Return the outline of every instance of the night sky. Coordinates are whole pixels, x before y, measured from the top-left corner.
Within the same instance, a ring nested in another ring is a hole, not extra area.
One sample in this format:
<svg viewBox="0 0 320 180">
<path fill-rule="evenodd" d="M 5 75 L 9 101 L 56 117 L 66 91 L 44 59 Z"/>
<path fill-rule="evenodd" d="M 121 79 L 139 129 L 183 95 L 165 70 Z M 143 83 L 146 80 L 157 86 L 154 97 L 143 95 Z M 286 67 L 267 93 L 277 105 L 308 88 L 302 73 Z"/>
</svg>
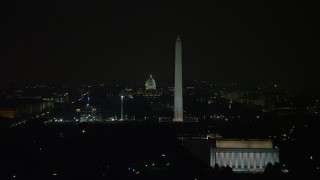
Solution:
<svg viewBox="0 0 320 180">
<path fill-rule="evenodd" d="M 181 35 L 183 52 L 183 76 L 185 82 L 201 79 L 220 83 L 227 82 L 237 82 L 247 84 L 262 84 L 273 83 L 286 86 L 309 87 L 319 87 L 320 81 L 319 64 L 319 7 L 309 1 L 287 1 L 271 0 L 258 2 L 254 1 L 217 1 L 203 2 L 195 1 L 187 3 L 186 1 L 166 3 L 159 1 L 118 1 L 114 2 L 110 1 L 95 2 L 91 1 L 43 1 L 21 2 L 16 1 L 0 2 L 1 22 L 0 56 L 1 62 L 0 80 L 4 81 L 9 79 L 28 80 L 69 81 L 98 80 L 122 84 L 130 84 L 143 86 L 150 73 L 154 76 L 159 86 L 172 86 L 174 79 L 174 47 L 177 34 Z"/>
</svg>

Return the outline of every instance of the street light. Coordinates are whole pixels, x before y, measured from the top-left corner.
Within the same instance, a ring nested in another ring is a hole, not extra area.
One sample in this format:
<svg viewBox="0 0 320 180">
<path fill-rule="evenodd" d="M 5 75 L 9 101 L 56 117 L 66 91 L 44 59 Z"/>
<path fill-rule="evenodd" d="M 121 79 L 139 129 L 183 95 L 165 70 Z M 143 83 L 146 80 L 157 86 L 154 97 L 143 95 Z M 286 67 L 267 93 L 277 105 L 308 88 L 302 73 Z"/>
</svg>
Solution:
<svg viewBox="0 0 320 180">
<path fill-rule="evenodd" d="M 121 119 L 119 120 L 123 120 L 123 101 L 124 97 L 125 96 L 121 95 Z"/>
</svg>

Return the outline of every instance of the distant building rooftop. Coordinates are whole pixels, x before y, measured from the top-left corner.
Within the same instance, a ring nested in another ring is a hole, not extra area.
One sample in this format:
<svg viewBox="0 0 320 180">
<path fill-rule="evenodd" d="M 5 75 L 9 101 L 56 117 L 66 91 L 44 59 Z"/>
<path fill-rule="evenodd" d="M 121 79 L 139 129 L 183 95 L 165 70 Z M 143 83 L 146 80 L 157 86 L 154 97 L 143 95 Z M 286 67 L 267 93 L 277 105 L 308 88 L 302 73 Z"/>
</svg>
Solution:
<svg viewBox="0 0 320 180">
<path fill-rule="evenodd" d="M 273 148 L 273 144 L 271 140 L 267 139 L 217 139 L 216 142 L 216 148 Z"/>
</svg>

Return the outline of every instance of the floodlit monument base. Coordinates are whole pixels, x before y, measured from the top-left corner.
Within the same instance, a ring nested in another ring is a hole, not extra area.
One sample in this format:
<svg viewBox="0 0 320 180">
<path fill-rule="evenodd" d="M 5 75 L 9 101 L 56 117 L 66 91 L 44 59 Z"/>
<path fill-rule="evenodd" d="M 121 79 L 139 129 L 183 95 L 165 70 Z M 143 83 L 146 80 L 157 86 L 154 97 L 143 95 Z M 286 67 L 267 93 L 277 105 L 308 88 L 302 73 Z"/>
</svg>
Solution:
<svg viewBox="0 0 320 180">
<path fill-rule="evenodd" d="M 198 122 L 198 118 L 196 117 L 183 117 L 185 118 L 181 121 L 176 121 L 171 117 L 159 117 L 159 122 L 168 122 L 183 123 Z"/>
<path fill-rule="evenodd" d="M 216 140 L 216 147 L 211 147 L 210 158 L 210 164 L 213 168 L 217 163 L 220 167 L 224 166 L 228 166 L 232 168 L 236 172 L 263 172 L 265 168 L 268 163 L 274 164 L 275 162 L 279 162 L 279 150 L 273 148 L 272 140 L 230 140 L 226 139 L 224 140 Z"/>
</svg>

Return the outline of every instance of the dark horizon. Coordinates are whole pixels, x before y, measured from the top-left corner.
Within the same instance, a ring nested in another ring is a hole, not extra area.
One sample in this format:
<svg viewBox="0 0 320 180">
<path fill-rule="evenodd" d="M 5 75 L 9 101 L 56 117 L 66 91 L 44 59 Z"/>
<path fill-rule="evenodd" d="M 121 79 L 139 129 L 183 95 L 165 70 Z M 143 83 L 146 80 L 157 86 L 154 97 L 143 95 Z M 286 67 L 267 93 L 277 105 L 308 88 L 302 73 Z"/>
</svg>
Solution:
<svg viewBox="0 0 320 180">
<path fill-rule="evenodd" d="M 278 84 L 286 87 L 319 88 L 319 57 L 317 50 L 319 37 L 317 23 L 318 16 L 316 6 L 310 2 L 242 2 L 234 3 L 214 2 L 210 4 L 179 2 L 169 4 L 138 2 L 131 3 L 59 2 L 40 2 L 27 3 L 8 2 L 1 6 L 2 17 L 1 36 L 1 49 L 2 69 L 0 75 L 2 82 L 12 79 L 22 80 L 71 82 L 76 81 L 100 81 L 117 83 L 125 85 L 141 86 L 151 73 L 159 86 L 172 86 L 174 78 L 174 45 L 177 34 L 181 35 L 182 42 L 183 70 L 183 80 L 185 84 L 195 80 L 204 80 L 221 83 L 226 82 L 234 82 L 244 84 Z"/>
</svg>

